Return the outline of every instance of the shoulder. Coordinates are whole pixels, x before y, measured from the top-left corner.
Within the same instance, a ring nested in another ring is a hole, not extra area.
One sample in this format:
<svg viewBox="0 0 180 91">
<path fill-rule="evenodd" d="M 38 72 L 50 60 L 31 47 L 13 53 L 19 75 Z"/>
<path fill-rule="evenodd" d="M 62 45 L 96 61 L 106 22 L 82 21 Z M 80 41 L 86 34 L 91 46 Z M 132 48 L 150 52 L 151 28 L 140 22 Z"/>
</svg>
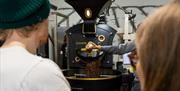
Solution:
<svg viewBox="0 0 180 91">
<path fill-rule="evenodd" d="M 52 71 L 57 70 L 55 71 L 60 71 L 60 69 L 57 64 L 53 61 L 49 59 L 40 57 L 41 56 L 37 56 L 35 55 L 29 54 L 28 56 L 30 61 L 31 59 L 31 62 L 35 62 L 36 64 L 37 65 L 33 65 L 35 66 L 31 68 L 31 71 L 39 69 L 39 70 L 43 69 L 47 69 L 48 71 L 48 69 Z"/>
<path fill-rule="evenodd" d="M 37 89 L 45 89 L 43 90 L 39 90 L 42 91 L 70 91 L 70 86 L 68 82 L 65 78 L 61 70 L 52 60 L 41 58 L 41 61 L 29 71 L 27 75 L 25 76 L 23 82 L 22 80 L 22 84 L 23 88 L 27 88 L 31 90 L 29 91 L 40 91 Z"/>
<path fill-rule="evenodd" d="M 53 70 L 60 71 L 61 71 L 58 65 L 53 61 L 49 59 L 44 58 L 40 58 L 39 61 L 41 62 L 37 65 L 36 69 L 40 68 Z"/>
<path fill-rule="evenodd" d="M 39 57 L 35 58 L 38 60 L 36 61 L 39 61 L 29 72 L 30 75 L 34 75 L 39 74 L 39 75 L 44 74 L 48 75 L 51 74 L 64 77 L 64 75 L 63 75 L 61 70 L 57 64 L 51 60 L 49 59 Z M 32 74 L 36 72 L 39 72 L 35 74 Z"/>
</svg>

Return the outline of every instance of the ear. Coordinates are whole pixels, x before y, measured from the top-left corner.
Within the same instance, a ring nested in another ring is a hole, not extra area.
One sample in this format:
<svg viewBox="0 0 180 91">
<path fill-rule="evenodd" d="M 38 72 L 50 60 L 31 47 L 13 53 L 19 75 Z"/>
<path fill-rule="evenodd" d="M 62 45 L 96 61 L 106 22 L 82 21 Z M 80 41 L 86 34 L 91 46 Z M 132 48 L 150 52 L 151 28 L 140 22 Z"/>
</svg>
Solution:
<svg viewBox="0 0 180 91">
<path fill-rule="evenodd" d="M 49 21 L 46 20 L 42 21 L 42 22 L 35 25 L 34 28 L 35 30 L 36 28 L 35 32 L 36 30 L 36 34 L 35 34 L 37 38 L 38 41 L 39 39 L 40 44 L 43 44 L 47 42 L 48 34 L 48 22 Z"/>
<path fill-rule="evenodd" d="M 42 32 L 47 31 L 48 27 L 48 21 L 47 20 L 43 20 L 43 21 L 39 23 L 34 26 L 34 29 L 42 33 Z"/>
<path fill-rule="evenodd" d="M 41 29 L 41 25 L 43 24 L 39 23 L 35 25 L 33 25 L 33 29 L 37 32 L 41 32 L 42 30 Z"/>
</svg>

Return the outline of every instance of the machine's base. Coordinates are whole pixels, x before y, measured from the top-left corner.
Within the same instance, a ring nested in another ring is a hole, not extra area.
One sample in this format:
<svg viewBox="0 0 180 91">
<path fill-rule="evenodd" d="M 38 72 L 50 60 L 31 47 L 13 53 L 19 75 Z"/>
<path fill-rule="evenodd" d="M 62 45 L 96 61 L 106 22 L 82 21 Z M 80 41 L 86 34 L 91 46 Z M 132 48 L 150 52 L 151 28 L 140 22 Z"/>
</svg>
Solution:
<svg viewBox="0 0 180 91">
<path fill-rule="evenodd" d="M 129 74 L 123 74 L 120 72 L 115 70 L 107 69 L 109 70 L 104 70 L 103 69 L 102 74 L 104 77 L 100 78 L 84 78 L 84 77 L 82 78 L 76 77 L 73 75 L 78 74 L 83 74 L 85 70 L 75 69 L 77 70 L 72 69 L 74 70 L 67 70 L 63 71 L 63 72 L 70 84 L 72 89 L 72 91 L 130 91 L 131 85 L 130 83 L 132 82 L 129 77 Z"/>
</svg>

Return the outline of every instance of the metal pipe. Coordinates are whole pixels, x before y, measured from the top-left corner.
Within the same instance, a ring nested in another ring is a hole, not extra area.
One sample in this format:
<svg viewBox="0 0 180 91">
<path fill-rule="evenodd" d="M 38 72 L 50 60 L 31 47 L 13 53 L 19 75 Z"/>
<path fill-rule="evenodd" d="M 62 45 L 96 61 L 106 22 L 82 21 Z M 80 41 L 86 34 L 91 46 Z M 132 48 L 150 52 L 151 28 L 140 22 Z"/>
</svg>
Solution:
<svg viewBox="0 0 180 91">
<path fill-rule="evenodd" d="M 58 8 L 56 5 L 52 4 L 50 4 L 51 9 L 55 10 L 59 9 Z"/>
<path fill-rule="evenodd" d="M 113 14 L 115 19 L 115 23 L 118 28 L 120 27 L 118 20 L 118 18 L 116 12 L 116 8 L 112 8 Z"/>
<path fill-rule="evenodd" d="M 67 18 L 64 18 L 57 24 L 58 26 L 66 20 L 67 20 L 68 17 L 72 15 L 75 11 L 74 9 L 72 12 L 67 15 Z"/>
<path fill-rule="evenodd" d="M 58 12 L 51 12 L 51 14 L 54 14 L 61 17 L 68 18 L 68 16 Z"/>
<path fill-rule="evenodd" d="M 56 16 L 56 25 L 53 33 L 54 37 L 54 57 L 55 63 L 58 63 L 58 51 L 57 48 L 58 50 L 57 46 L 58 48 L 57 41 L 57 14 Z"/>
</svg>

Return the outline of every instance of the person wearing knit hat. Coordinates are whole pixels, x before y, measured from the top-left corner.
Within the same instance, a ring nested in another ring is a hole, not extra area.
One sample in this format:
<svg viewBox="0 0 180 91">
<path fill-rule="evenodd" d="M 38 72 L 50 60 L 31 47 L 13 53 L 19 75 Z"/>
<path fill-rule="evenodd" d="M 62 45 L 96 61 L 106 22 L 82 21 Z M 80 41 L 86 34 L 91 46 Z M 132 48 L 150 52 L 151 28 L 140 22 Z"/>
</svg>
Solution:
<svg viewBox="0 0 180 91">
<path fill-rule="evenodd" d="M 48 0 L 0 0 L 0 40 L 3 40 L 4 42 L 0 48 L 0 91 L 71 91 L 70 86 L 68 82 L 65 78 L 58 66 L 51 60 L 36 56 L 36 52 L 37 48 L 41 46 L 42 44 L 46 43 L 48 36 L 48 20 L 47 20 L 50 10 L 50 5 Z"/>
</svg>

